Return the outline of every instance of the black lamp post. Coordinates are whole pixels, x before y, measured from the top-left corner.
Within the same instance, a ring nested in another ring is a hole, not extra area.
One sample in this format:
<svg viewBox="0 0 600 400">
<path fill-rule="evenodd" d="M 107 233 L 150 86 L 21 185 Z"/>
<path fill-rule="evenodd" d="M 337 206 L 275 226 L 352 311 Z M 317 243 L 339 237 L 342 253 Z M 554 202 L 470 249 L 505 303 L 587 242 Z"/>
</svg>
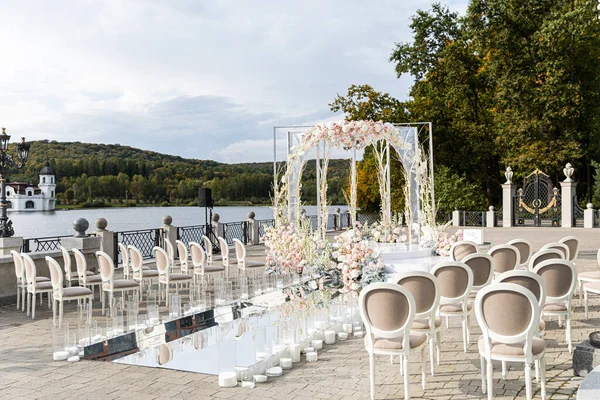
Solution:
<svg viewBox="0 0 600 400">
<path fill-rule="evenodd" d="M 21 142 L 17 144 L 17 160 L 15 161 L 12 156 L 7 153 L 9 141 L 11 136 L 6 134 L 6 128 L 2 128 L 2 132 L 0 135 L 0 237 L 10 237 L 14 235 L 14 231 L 12 227 L 12 223 L 7 216 L 7 209 L 8 205 L 6 197 L 6 180 L 10 171 L 15 171 L 23 167 L 28 159 L 30 144 L 25 142 L 25 138 L 23 137 Z"/>
</svg>

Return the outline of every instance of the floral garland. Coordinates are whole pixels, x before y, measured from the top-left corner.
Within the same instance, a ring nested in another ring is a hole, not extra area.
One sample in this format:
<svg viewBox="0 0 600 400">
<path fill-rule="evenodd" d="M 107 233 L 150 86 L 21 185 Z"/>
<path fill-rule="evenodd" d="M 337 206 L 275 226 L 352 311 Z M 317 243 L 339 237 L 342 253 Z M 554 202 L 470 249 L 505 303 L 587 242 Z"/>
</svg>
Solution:
<svg viewBox="0 0 600 400">
<path fill-rule="evenodd" d="M 333 258 L 337 260 L 337 268 L 341 273 L 341 282 L 342 286 L 340 292 L 358 295 L 361 289 L 371 283 L 385 281 L 385 276 L 384 265 L 380 258 L 368 244 L 368 240 L 364 238 L 359 224 L 356 224 L 353 228 L 340 235 L 335 237 L 336 243 L 336 250 L 333 254 Z"/>
<path fill-rule="evenodd" d="M 442 231 L 438 234 L 437 241 L 434 248 L 434 253 L 435 255 L 447 257 L 450 256 L 450 250 L 453 244 L 459 241 L 463 240 L 463 232 L 460 228 L 455 234 L 448 236 L 448 233 L 446 231 Z"/>
</svg>

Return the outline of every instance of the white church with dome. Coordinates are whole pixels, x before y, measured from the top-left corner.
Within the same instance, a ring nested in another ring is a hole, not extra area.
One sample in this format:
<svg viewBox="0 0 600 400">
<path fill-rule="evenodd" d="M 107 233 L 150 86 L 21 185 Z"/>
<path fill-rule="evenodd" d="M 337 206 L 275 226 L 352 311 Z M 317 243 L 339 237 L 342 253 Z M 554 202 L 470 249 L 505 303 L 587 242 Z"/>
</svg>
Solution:
<svg viewBox="0 0 600 400">
<path fill-rule="evenodd" d="M 44 165 L 39 174 L 39 184 L 36 186 L 26 182 L 10 182 L 6 184 L 6 193 L 8 204 L 8 210 L 15 211 L 54 211 L 56 203 L 56 176 L 48 161 Z"/>
</svg>

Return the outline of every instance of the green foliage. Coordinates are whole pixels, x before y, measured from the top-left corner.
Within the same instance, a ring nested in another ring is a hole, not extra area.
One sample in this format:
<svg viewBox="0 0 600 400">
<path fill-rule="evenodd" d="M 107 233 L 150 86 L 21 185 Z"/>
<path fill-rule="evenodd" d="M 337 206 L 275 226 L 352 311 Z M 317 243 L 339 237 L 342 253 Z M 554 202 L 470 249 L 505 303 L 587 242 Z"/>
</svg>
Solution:
<svg viewBox="0 0 600 400">
<path fill-rule="evenodd" d="M 596 208 L 600 205 L 600 164 L 596 161 L 592 161 L 591 164 L 594 169 L 595 169 L 594 178 L 594 183 L 592 195 L 592 205 L 593 203 Z"/>
<path fill-rule="evenodd" d="M 468 181 L 464 175 L 459 175 L 448 168 L 440 165 L 434 171 L 435 198 L 438 210 L 449 212 L 455 210 L 484 210 L 485 198 L 478 185 Z"/>
</svg>

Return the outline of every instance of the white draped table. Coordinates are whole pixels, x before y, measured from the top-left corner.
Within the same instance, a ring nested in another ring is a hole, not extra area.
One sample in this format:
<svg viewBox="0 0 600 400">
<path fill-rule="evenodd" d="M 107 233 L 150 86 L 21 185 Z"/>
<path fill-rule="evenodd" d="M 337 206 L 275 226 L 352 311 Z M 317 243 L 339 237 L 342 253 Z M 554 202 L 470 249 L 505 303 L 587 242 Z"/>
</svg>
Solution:
<svg viewBox="0 0 600 400">
<path fill-rule="evenodd" d="M 434 256 L 432 252 L 432 248 L 422 248 L 418 245 L 414 244 L 388 243 L 371 243 L 370 247 L 379 252 L 380 258 L 384 263 L 388 272 L 388 281 L 393 282 L 400 274 L 411 271 L 421 271 L 428 272 L 436 265 L 441 262 L 450 260 L 449 257 Z"/>
</svg>

